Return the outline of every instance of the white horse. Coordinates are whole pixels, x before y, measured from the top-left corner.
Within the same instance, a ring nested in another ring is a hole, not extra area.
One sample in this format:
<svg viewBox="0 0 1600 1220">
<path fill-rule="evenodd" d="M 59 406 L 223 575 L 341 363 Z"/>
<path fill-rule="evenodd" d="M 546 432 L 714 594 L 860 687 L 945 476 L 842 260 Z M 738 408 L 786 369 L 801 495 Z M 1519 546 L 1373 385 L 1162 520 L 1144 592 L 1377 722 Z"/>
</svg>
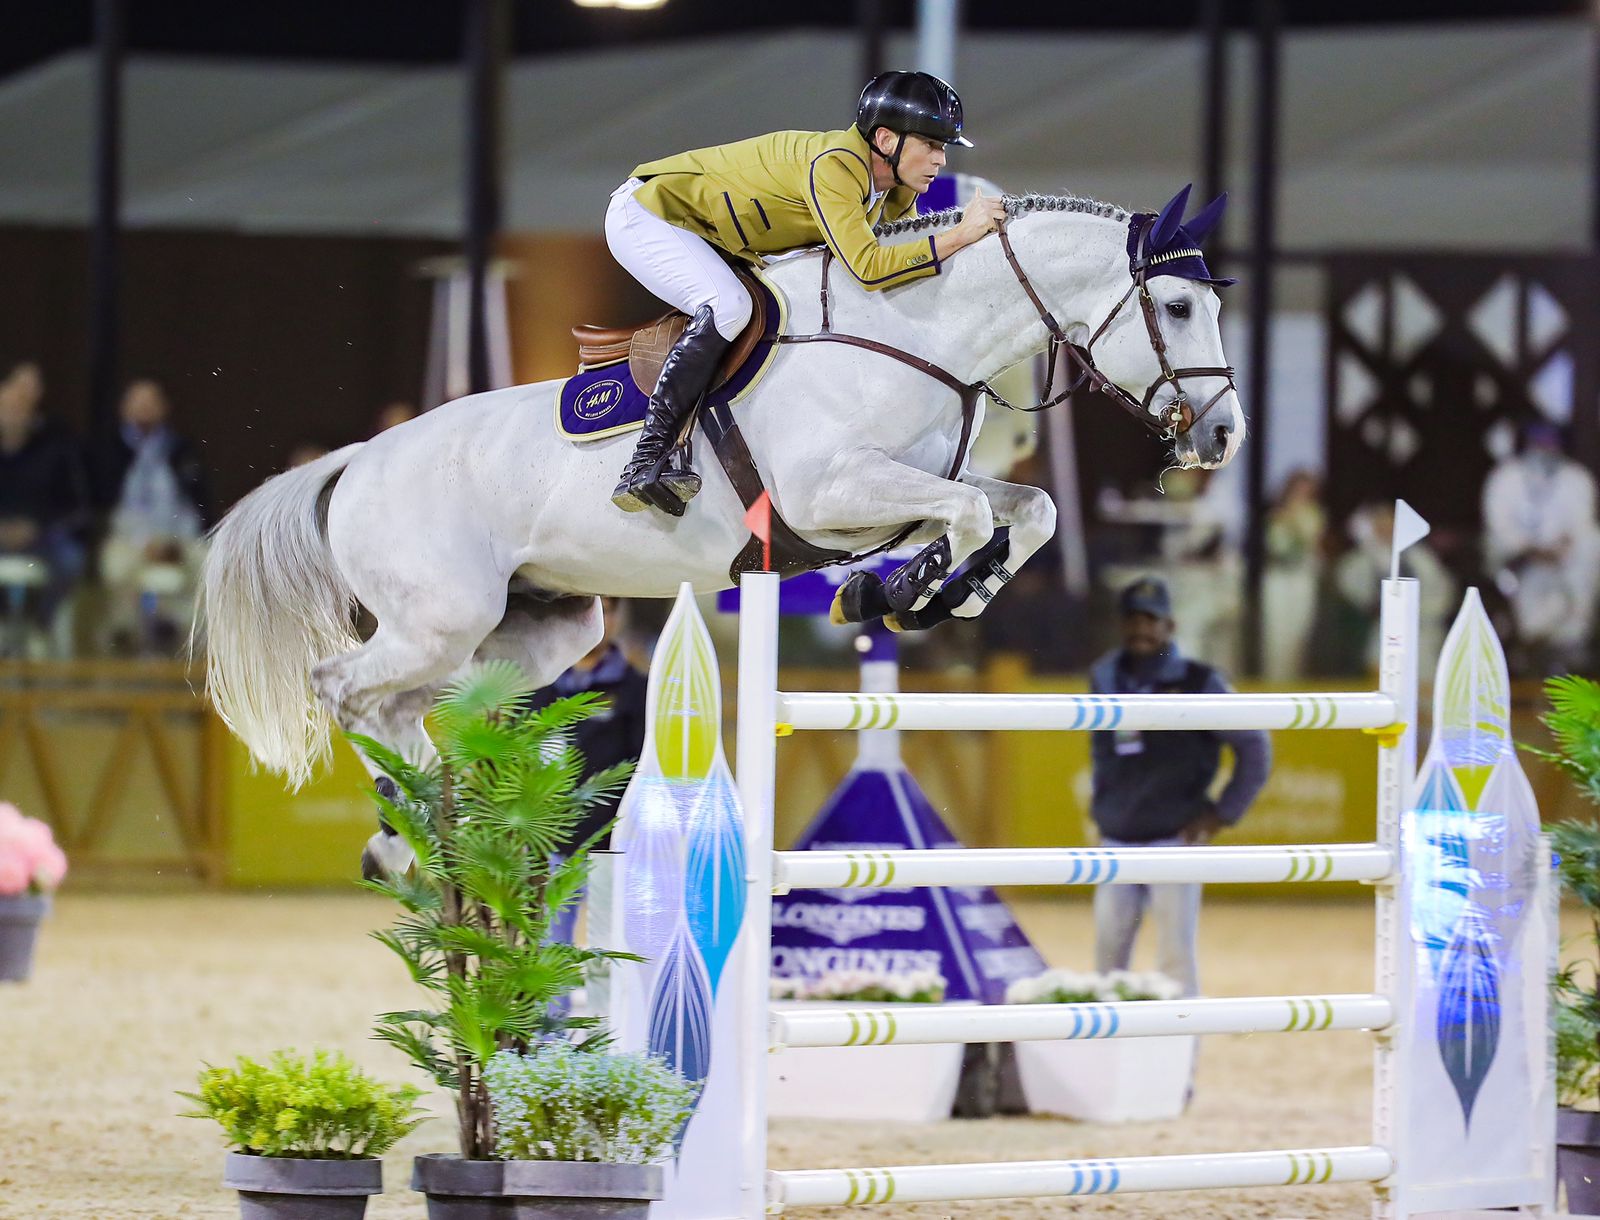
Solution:
<svg viewBox="0 0 1600 1220">
<path fill-rule="evenodd" d="M 213 532 L 197 615 L 205 630 L 209 693 L 223 718 L 262 764 L 299 786 L 328 751 L 328 720 L 420 760 L 432 756 L 421 719 L 440 688 L 474 659 L 511 658 L 535 685 L 552 681 L 600 640 L 599 595 L 669 597 L 685 579 L 704 592 L 730 585 L 729 564 L 748 539 L 744 505 L 703 445 L 704 489 L 682 518 L 618 512 L 609 497 L 632 437 L 575 445 L 553 428 L 557 381 L 476 394 L 273 478 L 239 502 Z M 970 618 L 1053 533 L 1056 510 L 1044 491 L 966 473 L 950 481 L 963 426 L 957 395 L 924 373 L 892 359 L 835 342 L 780 346 L 767 372 L 737 411 L 741 427 L 778 513 L 809 543 L 862 552 L 917 524 L 912 541 L 947 540 L 951 574 L 1002 526 L 1009 526 L 1009 554 L 984 578 L 970 579 L 953 614 Z M 1112 206 L 1069 197 L 1011 199 L 1007 236 L 1034 289 L 1067 335 L 1082 344 L 1109 318 L 1091 349 L 1100 373 L 1138 398 L 1171 366 L 1225 366 L 1217 319 L 1220 301 L 1209 285 L 1168 274 L 1146 285 L 1167 351 L 1159 358 L 1138 308 L 1128 308 L 1130 215 Z M 866 293 L 837 267 L 832 277 L 832 326 L 921 355 L 968 383 L 984 380 L 1046 349 L 1048 328 L 992 237 L 954 256 L 939 275 L 885 293 Z M 1234 456 L 1246 429 L 1237 396 L 1227 382 L 1201 425 L 1172 438 L 1174 462 L 1215 468 Z M 786 259 L 767 269 L 768 281 L 787 299 L 789 334 L 820 330 L 820 253 Z M 1163 420 L 1176 388 L 1165 382 L 1144 405 Z M 376 631 L 362 643 L 353 626 L 357 603 L 376 620 Z M 919 589 L 918 608 L 939 589 L 938 579 Z"/>
</svg>

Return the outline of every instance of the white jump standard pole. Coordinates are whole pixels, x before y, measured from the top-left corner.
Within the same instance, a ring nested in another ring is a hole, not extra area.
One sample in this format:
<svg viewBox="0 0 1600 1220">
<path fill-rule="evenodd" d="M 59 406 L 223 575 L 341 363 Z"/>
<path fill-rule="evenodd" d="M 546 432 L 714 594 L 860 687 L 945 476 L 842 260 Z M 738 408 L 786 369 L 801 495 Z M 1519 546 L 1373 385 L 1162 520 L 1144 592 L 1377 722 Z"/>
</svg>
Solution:
<svg viewBox="0 0 1600 1220">
<path fill-rule="evenodd" d="M 1397 718 L 1405 729 L 1391 747 L 1378 750 L 1377 844 L 1401 860 L 1402 823 L 1416 766 L 1419 609 L 1419 588 L 1417 580 L 1392 578 L 1384 581 L 1381 590 L 1379 688 L 1397 702 Z M 1406 1115 L 1404 1057 L 1414 1053 L 1415 1031 L 1408 1026 L 1413 1011 L 1409 930 L 1399 876 L 1376 887 L 1375 987 L 1391 1004 L 1401 1021 L 1378 1035 L 1374 1048 L 1373 1139 L 1402 1166 L 1406 1157 Z M 1372 1211 L 1373 1220 L 1389 1220 L 1408 1215 L 1399 1181 L 1384 1181 L 1375 1188 Z"/>
<path fill-rule="evenodd" d="M 741 1220 L 755 1220 L 767 1213 L 767 1083 L 769 1043 L 767 1026 L 770 992 L 776 761 L 776 723 L 779 577 L 773 572 L 744 575 L 740 588 L 739 675 L 737 711 L 736 780 L 744 815 L 747 897 L 740 953 L 743 968 L 739 1056 L 744 1092 L 738 1162 Z"/>
</svg>

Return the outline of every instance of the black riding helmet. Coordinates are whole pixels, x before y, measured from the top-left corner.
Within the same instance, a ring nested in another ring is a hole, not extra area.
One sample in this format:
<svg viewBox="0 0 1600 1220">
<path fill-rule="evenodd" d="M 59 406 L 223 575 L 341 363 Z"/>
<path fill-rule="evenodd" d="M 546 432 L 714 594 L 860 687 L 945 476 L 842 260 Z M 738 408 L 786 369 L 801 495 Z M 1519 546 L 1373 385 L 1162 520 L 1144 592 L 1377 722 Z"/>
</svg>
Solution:
<svg viewBox="0 0 1600 1220">
<path fill-rule="evenodd" d="M 864 88 L 858 102 L 855 127 L 870 142 L 877 127 L 886 127 L 899 136 L 894 151 L 885 158 L 899 183 L 898 165 L 906 136 L 912 134 L 964 147 L 971 147 L 971 142 L 962 136 L 963 112 L 959 95 L 948 83 L 928 73 L 917 71 L 888 71 L 875 76 Z"/>
</svg>

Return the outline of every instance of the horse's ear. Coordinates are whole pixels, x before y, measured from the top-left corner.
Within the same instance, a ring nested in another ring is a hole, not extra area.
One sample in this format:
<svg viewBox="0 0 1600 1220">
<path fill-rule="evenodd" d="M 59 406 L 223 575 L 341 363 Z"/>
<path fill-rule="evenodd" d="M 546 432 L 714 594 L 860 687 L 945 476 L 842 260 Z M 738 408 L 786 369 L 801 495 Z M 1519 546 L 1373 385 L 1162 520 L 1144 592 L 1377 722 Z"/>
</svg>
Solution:
<svg viewBox="0 0 1600 1220">
<path fill-rule="evenodd" d="M 1192 184 L 1186 186 L 1167 203 L 1158 216 L 1151 230 L 1146 248 L 1152 253 L 1164 249 L 1175 235 L 1182 221 L 1183 214 L 1192 188 Z"/>
<path fill-rule="evenodd" d="M 1224 192 L 1204 207 L 1196 216 L 1186 223 L 1185 227 L 1197 246 L 1201 244 L 1215 229 L 1223 217 L 1228 200 L 1228 194 Z"/>
</svg>

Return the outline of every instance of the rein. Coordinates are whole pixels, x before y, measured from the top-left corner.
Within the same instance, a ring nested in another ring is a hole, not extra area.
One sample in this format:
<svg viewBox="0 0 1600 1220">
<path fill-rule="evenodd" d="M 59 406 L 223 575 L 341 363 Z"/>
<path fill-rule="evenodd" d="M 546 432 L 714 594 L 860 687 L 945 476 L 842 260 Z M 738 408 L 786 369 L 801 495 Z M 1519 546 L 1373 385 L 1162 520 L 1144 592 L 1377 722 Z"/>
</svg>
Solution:
<svg viewBox="0 0 1600 1220">
<path fill-rule="evenodd" d="M 1172 368 L 1147 283 L 1150 260 L 1142 253 L 1149 223 L 1139 232 L 1140 257 L 1130 260 L 1131 285 L 1084 346 L 1072 342 L 1042 300 L 1016 256 L 1003 221 L 996 230 L 1009 267 L 1036 310 L 1049 335 L 1045 388 L 1054 384 L 1057 359 L 1063 347 L 1079 373 L 1059 394 L 1029 406 L 1013 404 L 983 379 L 968 384 L 929 360 L 877 340 L 832 330 L 829 273 L 834 253 L 824 246 L 820 288 L 821 330 L 809 335 L 780 334 L 775 341 L 780 344 L 831 342 L 852 346 L 894 359 L 940 382 L 960 397 L 963 414 L 962 433 L 948 479 L 957 479 L 971 439 L 978 398 L 985 394 L 1003 408 L 1024 412 L 1039 412 L 1060 404 L 1088 383 L 1167 440 L 1188 432 L 1235 386 L 1232 366 Z M 1146 388 L 1142 401 L 1110 381 L 1094 362 L 1092 349 L 1136 292 L 1152 349 L 1159 362 L 1162 374 Z M 1225 384 L 1196 413 L 1181 383 L 1182 377 L 1221 377 Z M 1171 382 L 1176 393 L 1159 420 L 1149 409 L 1161 385 Z"/>
<path fill-rule="evenodd" d="M 1170 364 L 1154 301 L 1148 289 L 1149 256 L 1144 253 L 1150 221 L 1139 228 L 1138 255 L 1129 262 L 1133 283 L 1084 345 L 1073 344 L 1035 290 L 1015 254 L 1004 222 L 996 230 L 1008 264 L 1038 313 L 1049 335 L 1048 359 L 1045 386 L 1053 384 L 1056 359 L 1062 347 L 1078 368 L 1078 375 L 1057 397 L 1030 407 L 1020 407 L 1006 401 L 991 388 L 984 387 L 993 400 L 1013 410 L 1036 412 L 1058 404 L 1087 383 L 1106 395 L 1166 440 L 1188 432 L 1235 386 L 1233 366 L 1188 366 L 1175 369 Z M 1160 364 L 1161 376 L 1149 384 L 1141 401 L 1110 381 L 1094 362 L 1092 349 L 1136 291 L 1150 344 Z M 1193 408 L 1180 378 L 1221 377 L 1225 383 L 1197 413 Z M 1173 385 L 1175 394 L 1159 419 L 1149 410 L 1155 395 L 1165 382 Z"/>
</svg>

